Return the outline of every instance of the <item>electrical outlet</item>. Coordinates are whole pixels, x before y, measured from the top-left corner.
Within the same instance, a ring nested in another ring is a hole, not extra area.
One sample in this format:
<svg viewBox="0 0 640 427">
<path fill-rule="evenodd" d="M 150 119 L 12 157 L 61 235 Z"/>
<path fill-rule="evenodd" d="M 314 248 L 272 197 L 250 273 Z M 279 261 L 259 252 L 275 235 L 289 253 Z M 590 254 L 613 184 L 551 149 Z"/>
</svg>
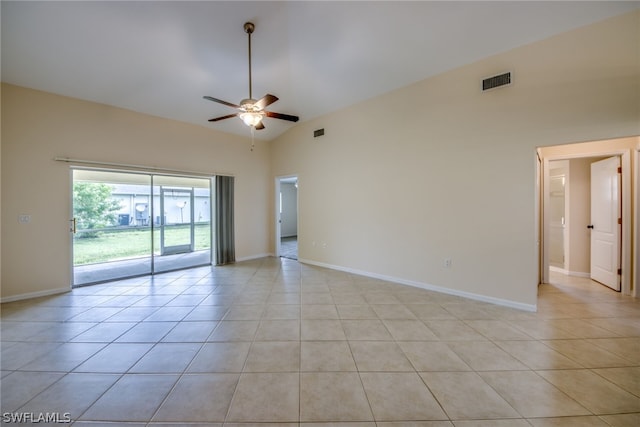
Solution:
<svg viewBox="0 0 640 427">
<path fill-rule="evenodd" d="M 445 259 L 443 264 L 445 268 L 451 268 L 452 264 L 452 259 L 448 258 Z"/>
<path fill-rule="evenodd" d="M 20 223 L 24 223 L 22 224 L 30 223 L 31 219 L 31 217 L 32 216 L 28 215 L 21 214 L 20 216 L 19 214 L 18 221 Z"/>
</svg>

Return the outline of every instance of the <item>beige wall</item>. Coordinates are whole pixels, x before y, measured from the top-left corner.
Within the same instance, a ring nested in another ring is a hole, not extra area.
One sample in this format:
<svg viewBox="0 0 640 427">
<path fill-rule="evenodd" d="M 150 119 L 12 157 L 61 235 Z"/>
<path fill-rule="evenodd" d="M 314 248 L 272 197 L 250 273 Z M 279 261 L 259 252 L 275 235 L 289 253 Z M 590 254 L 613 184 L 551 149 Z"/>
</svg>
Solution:
<svg viewBox="0 0 640 427">
<path fill-rule="evenodd" d="M 434 286 L 450 292 L 486 297 L 528 308 L 535 307 L 537 297 L 536 196 L 535 147 L 640 134 L 639 90 L 640 86 L 640 13 L 636 12 L 570 32 L 471 64 L 320 118 L 300 124 L 275 141 L 272 156 L 274 176 L 296 173 L 299 177 L 299 257 L 310 262 L 426 286 Z M 514 85 L 486 93 L 479 93 L 480 78 L 507 70 L 513 71 Z M 313 139 L 313 129 L 325 128 L 325 136 Z M 453 261 L 449 269 L 442 264 L 447 257 Z"/>
<path fill-rule="evenodd" d="M 535 308 L 537 288 L 535 147 L 640 135 L 640 48 L 640 12 L 635 12 L 480 61 L 317 119 L 301 123 L 272 143 L 259 143 L 251 154 L 248 140 L 209 129 L 7 85 L 2 85 L 2 250 L 2 299 L 68 288 L 70 280 L 70 239 L 67 222 L 70 216 L 69 166 L 52 160 L 57 156 L 234 174 L 236 178 L 236 244 L 238 258 L 258 256 L 274 250 L 274 176 L 299 175 L 299 256 L 306 261 L 527 308 Z M 486 93 L 479 92 L 480 78 L 507 70 L 513 71 L 514 85 Z M 31 224 L 17 224 L 18 214 L 31 214 Z M 325 136 L 313 139 L 313 129 L 325 127 Z M 444 258 L 453 260 L 450 268 L 443 267 Z"/>
<path fill-rule="evenodd" d="M 267 254 L 269 250 L 268 232 L 269 224 L 263 213 L 271 210 L 268 147 L 266 143 L 256 141 L 256 150 L 250 152 L 250 139 L 222 133 L 202 127 L 8 85 L 2 85 L 2 298 L 6 300 L 19 295 L 30 295 L 68 288 L 70 283 L 70 235 L 68 231 L 70 216 L 70 177 L 69 164 L 53 161 L 58 156 L 106 162 L 125 163 L 192 171 L 231 174 L 236 177 L 236 254 L 239 259 Z M 30 224 L 18 224 L 19 214 L 32 215 Z"/>
</svg>

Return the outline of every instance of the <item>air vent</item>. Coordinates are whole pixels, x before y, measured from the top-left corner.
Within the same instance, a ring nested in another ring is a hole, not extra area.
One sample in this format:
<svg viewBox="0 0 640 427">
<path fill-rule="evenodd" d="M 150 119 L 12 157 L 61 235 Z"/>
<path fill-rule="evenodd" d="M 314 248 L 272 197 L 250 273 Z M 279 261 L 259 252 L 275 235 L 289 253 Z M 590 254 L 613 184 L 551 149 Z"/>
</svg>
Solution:
<svg viewBox="0 0 640 427">
<path fill-rule="evenodd" d="M 314 131 L 314 137 L 319 137 L 324 135 L 324 128 L 320 129 L 318 129 Z"/>
<path fill-rule="evenodd" d="M 485 91 L 512 84 L 511 83 L 511 73 L 507 72 L 502 74 L 486 78 L 482 80 L 482 91 Z"/>
</svg>

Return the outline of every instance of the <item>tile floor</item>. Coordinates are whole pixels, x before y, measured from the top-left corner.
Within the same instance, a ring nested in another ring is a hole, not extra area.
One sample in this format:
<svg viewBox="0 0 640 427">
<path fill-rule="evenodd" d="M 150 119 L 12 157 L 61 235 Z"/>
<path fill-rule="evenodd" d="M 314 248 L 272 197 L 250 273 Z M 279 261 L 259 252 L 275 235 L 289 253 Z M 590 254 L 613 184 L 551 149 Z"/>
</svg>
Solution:
<svg viewBox="0 0 640 427">
<path fill-rule="evenodd" d="M 318 427 L 322 425 L 364 427 L 532 426 L 640 426 L 640 301 L 614 292 L 588 280 L 555 276 L 552 285 L 540 286 L 539 313 L 529 313 L 302 264 L 289 259 L 267 258 L 223 267 L 206 267 L 76 289 L 66 294 L 2 305 L 1 413 L 69 413 L 74 426 L 235 426 L 251 424 Z"/>
</svg>

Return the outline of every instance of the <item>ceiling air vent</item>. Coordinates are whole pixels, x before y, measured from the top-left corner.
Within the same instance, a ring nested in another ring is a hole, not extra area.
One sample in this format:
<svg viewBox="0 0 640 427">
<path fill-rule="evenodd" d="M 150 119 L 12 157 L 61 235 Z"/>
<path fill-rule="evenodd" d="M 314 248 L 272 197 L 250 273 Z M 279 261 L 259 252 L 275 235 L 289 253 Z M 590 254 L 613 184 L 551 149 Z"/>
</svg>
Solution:
<svg viewBox="0 0 640 427">
<path fill-rule="evenodd" d="M 507 72 L 502 74 L 486 78 L 482 80 L 482 91 L 485 91 L 512 84 L 511 83 L 511 73 Z"/>
</svg>

